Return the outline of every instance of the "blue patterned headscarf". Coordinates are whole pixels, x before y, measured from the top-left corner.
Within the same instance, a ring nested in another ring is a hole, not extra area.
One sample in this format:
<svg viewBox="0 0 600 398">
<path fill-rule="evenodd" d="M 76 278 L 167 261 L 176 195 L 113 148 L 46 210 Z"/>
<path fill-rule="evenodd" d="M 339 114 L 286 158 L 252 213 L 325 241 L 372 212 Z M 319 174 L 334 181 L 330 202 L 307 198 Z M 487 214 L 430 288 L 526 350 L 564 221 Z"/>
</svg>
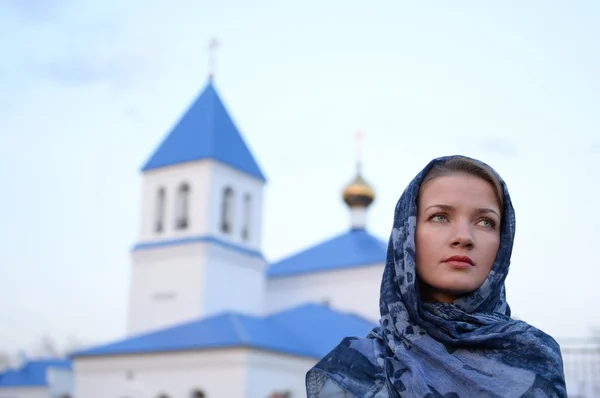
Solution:
<svg viewBox="0 0 600 398">
<path fill-rule="evenodd" d="M 434 159 L 413 179 L 397 203 L 380 293 L 380 324 L 364 338 L 347 337 L 307 373 L 306 382 L 308 398 L 318 397 L 323 385 L 334 383 L 353 397 L 463 398 L 468 397 L 567 397 L 560 348 L 553 338 L 525 322 L 511 319 L 505 293 L 505 280 L 508 273 L 515 232 L 515 214 L 505 182 L 489 166 L 477 161 L 495 173 L 504 190 L 504 207 L 499 251 L 489 276 L 477 290 L 456 300 L 453 304 L 422 302 L 419 297 L 415 265 L 415 238 L 418 192 L 424 177 L 433 166 L 447 161 L 455 156 Z"/>
</svg>

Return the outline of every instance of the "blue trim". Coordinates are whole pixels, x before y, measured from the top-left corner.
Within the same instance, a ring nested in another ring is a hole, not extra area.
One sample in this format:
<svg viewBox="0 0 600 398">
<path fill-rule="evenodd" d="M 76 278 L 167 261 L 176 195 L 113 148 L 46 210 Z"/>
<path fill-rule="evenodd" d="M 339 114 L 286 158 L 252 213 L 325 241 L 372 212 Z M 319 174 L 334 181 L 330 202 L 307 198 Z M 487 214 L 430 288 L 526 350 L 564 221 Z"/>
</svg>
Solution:
<svg viewBox="0 0 600 398">
<path fill-rule="evenodd" d="M 70 360 L 54 359 L 45 359 L 41 360 L 29 360 L 21 367 L 17 369 L 9 368 L 2 372 L 0 372 L 0 391 L 5 388 L 24 387 L 41 387 L 48 386 L 47 375 L 48 369 L 53 368 L 68 370 L 72 370 L 72 365 Z"/>
<path fill-rule="evenodd" d="M 174 246 L 197 243 L 212 243 L 248 255 L 264 259 L 264 256 L 262 252 L 246 248 L 242 246 L 231 243 L 213 236 L 205 235 L 199 235 L 185 238 L 181 238 L 164 240 L 135 244 L 131 251 L 136 251 L 149 250 L 158 248 Z"/>
<path fill-rule="evenodd" d="M 161 329 L 133 336 L 107 344 L 89 348 L 72 354 L 71 358 L 110 356 L 108 355 L 131 355 L 153 353 L 243 347 L 314 358 L 322 358 L 346 336 L 364 336 L 378 324 L 354 314 L 337 311 L 323 305 L 309 303 L 268 315 L 256 316 L 230 312 L 226 312 Z"/>
<path fill-rule="evenodd" d="M 367 262 L 361 261 L 350 262 L 348 263 L 332 264 L 332 266 L 328 268 L 324 267 L 320 268 L 308 268 L 304 270 L 295 270 L 287 272 L 275 272 L 269 267 L 267 270 L 267 279 L 272 280 L 279 278 L 284 278 L 297 276 L 302 275 L 314 274 L 324 272 L 335 272 L 344 271 L 356 268 L 363 268 L 369 266 L 381 266 L 382 263 L 385 263 L 385 259 L 381 260 L 375 260 Z"/>
<path fill-rule="evenodd" d="M 359 229 L 353 229 L 312 246 L 307 249 L 271 264 L 267 271 L 267 278 L 287 277 L 325 271 L 332 271 L 385 263 L 387 252 L 387 243 L 363 229 Z"/>
</svg>

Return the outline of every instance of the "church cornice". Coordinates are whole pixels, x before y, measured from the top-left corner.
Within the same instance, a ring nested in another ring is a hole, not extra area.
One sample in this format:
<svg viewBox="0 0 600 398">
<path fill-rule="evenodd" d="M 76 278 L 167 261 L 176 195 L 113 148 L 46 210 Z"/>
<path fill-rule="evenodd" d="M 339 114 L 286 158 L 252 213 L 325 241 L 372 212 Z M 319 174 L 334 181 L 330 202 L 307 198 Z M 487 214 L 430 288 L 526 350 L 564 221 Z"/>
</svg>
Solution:
<svg viewBox="0 0 600 398">
<path fill-rule="evenodd" d="M 222 247 L 228 249 L 247 255 L 262 259 L 266 259 L 261 251 L 259 251 L 250 249 L 243 246 L 232 243 L 211 235 L 198 235 L 182 238 L 166 239 L 148 242 L 140 242 L 135 244 L 132 249 L 132 252 L 136 252 L 176 246 L 193 244 L 198 243 L 212 243 Z"/>
</svg>

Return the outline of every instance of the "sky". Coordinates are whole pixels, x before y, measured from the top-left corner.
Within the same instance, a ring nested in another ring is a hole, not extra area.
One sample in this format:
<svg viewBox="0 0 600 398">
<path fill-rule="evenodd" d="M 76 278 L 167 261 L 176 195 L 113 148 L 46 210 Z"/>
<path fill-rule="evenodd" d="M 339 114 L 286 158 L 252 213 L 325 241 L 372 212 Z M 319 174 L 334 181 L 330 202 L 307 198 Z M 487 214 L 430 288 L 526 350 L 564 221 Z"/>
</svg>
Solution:
<svg viewBox="0 0 600 398">
<path fill-rule="evenodd" d="M 476 157 L 495 167 L 508 184 L 517 215 L 517 237 L 506 291 L 514 314 L 559 339 L 584 337 L 600 326 L 600 296 L 596 295 L 600 274 L 598 214 L 600 151 L 600 51 L 598 47 L 600 3 L 593 1 L 412 2 L 408 1 L 277 1 L 131 0 L 127 2 L 75 0 L 6 0 L 0 3 L 0 180 L 2 184 L 0 238 L 0 350 L 31 349 L 46 335 L 62 346 L 73 340 L 88 344 L 110 341 L 124 335 L 129 282 L 130 250 L 137 238 L 141 187 L 140 167 L 207 82 L 210 40 L 215 36 L 220 44 L 216 56 L 214 84 L 269 180 L 265 192 L 263 250 L 271 262 L 348 229 L 349 213 L 341 199 L 341 189 L 354 176 L 355 132 L 364 130 L 363 172 L 378 194 L 368 216 L 369 231 L 387 241 L 390 232 L 395 204 L 408 182 L 432 158 L 453 153 Z"/>
</svg>

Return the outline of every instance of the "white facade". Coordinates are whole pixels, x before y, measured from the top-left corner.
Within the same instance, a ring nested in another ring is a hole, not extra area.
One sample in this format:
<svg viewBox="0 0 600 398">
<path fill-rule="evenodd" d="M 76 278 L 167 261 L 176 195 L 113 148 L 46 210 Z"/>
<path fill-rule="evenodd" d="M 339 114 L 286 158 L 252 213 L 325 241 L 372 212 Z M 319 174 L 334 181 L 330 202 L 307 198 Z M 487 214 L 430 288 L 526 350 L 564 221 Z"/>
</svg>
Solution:
<svg viewBox="0 0 600 398">
<path fill-rule="evenodd" d="M 75 398 L 104 398 L 108 397 L 149 398 L 164 396 L 170 398 L 180 397 L 184 398 L 191 397 L 194 390 L 202 391 L 208 397 L 247 398 L 265 398 L 274 392 L 290 391 L 293 397 L 305 396 L 304 375 L 316 362 L 302 358 L 242 348 L 208 351 L 188 352 L 77 359 L 75 363 L 77 378 Z"/>
<path fill-rule="evenodd" d="M 50 391 L 48 387 L 14 387 L 12 388 L 4 388 L 0 389 L 0 398 L 52 398 Z"/>
<path fill-rule="evenodd" d="M 361 229 L 366 228 L 367 218 L 367 208 L 360 206 L 355 206 L 350 209 L 350 224 L 352 228 Z"/>
<path fill-rule="evenodd" d="M 211 160 L 201 160 L 148 171 L 143 174 L 140 216 L 140 226 L 138 243 L 148 243 L 199 236 L 211 235 L 251 250 L 260 251 L 262 243 L 263 195 L 264 183 L 256 178 L 225 165 Z M 178 198 L 179 190 L 185 184 L 189 185 L 188 216 L 188 226 L 184 228 L 176 228 L 178 216 Z M 223 209 L 224 193 L 228 187 L 233 191 L 230 210 L 231 223 L 229 232 L 225 232 L 221 227 Z M 159 211 L 158 206 L 161 202 L 158 198 L 161 188 L 164 189 L 164 211 Z M 163 230 L 157 231 L 156 227 L 159 215 Z M 244 238 L 243 231 L 247 225 L 249 229 L 248 239 Z M 249 207 L 245 204 L 246 196 L 250 198 Z"/>
<path fill-rule="evenodd" d="M 55 398 L 70 398 L 73 396 L 74 386 L 74 375 L 72 369 L 56 368 L 49 368 L 47 371 L 48 388 L 49 388 L 50 397 Z"/>
<path fill-rule="evenodd" d="M 269 279 L 267 286 L 267 311 L 272 312 L 309 302 L 320 303 L 328 303 L 331 308 L 346 312 L 354 313 L 376 322 L 380 319 L 379 302 L 379 294 L 384 264 L 374 264 L 338 270 L 324 271 Z"/>
<path fill-rule="evenodd" d="M 306 373 L 318 362 L 315 360 L 254 350 L 249 352 L 247 363 L 246 388 L 244 398 L 266 398 L 272 396 L 273 393 L 282 393 L 289 392 L 291 398 L 298 397 L 306 397 L 306 392 L 305 379 Z"/>
<path fill-rule="evenodd" d="M 596 339 L 588 340 L 576 340 L 558 341 L 561 346 L 567 390 L 569 397 L 600 398 L 600 340 Z"/>
<path fill-rule="evenodd" d="M 150 171 L 144 174 L 138 248 L 133 251 L 128 326 L 128 334 L 135 334 L 195 319 L 225 310 L 234 310 L 252 314 L 262 314 L 264 310 L 265 280 L 266 262 L 260 253 L 262 228 L 263 181 L 211 160 L 203 160 Z M 218 286 L 224 281 L 238 285 L 229 290 L 234 295 L 224 295 Z"/>
</svg>

